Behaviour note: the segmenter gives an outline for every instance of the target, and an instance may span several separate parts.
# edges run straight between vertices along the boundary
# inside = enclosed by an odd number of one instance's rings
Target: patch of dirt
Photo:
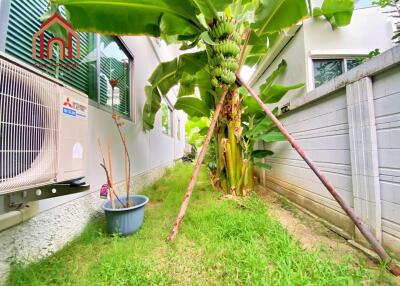
[[[146,208],[153,209],[158,208],[161,203],[156,201],[149,201],[147,205],[146,204]]]
[[[163,192],[167,191],[167,188],[163,186],[158,186],[156,190],[158,192]]]
[[[271,215],[276,219],[298,240],[299,240],[303,247],[309,250],[321,244],[334,248],[340,247],[344,254],[348,253],[348,251],[354,250],[351,246],[347,244],[345,240],[331,231],[308,215],[298,210],[295,206],[285,199],[279,196],[275,193],[266,189],[262,188],[259,193],[268,203],[268,209]]]
[[[195,241],[190,241],[185,239],[181,239],[179,243],[180,244],[174,251],[170,252],[168,264],[170,269],[174,274],[174,285],[217,285],[217,284],[210,282],[210,278],[204,270],[203,265],[204,250],[196,246]]]
[[[355,262],[360,261],[364,262],[368,267],[375,269],[379,276],[379,266],[362,252],[349,244],[345,239],[329,229],[323,224],[307,214],[298,209],[294,204],[274,192],[260,186],[257,192],[266,202],[268,210],[271,216],[280,222],[288,231],[293,237],[297,239],[304,248],[308,250],[322,250],[321,254],[334,259],[339,262],[345,257],[351,256]],[[395,277],[388,274],[396,285],[400,285],[400,277]]]

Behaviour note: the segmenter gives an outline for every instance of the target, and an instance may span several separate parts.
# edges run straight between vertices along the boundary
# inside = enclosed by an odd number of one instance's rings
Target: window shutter
[[[31,65],[35,65],[35,62],[32,58],[32,37],[35,32],[39,30],[41,23],[39,19],[47,9],[48,0],[11,0],[10,13],[8,25],[8,29],[6,39],[6,52],[11,55]],[[76,88],[89,95],[89,63],[85,63],[81,63],[76,67],[60,67],[59,75],[59,79],[71,86]],[[79,33],[81,41],[81,62],[85,59],[89,49],[89,34],[85,33]],[[56,61],[53,57],[53,61],[45,60],[39,60],[42,62],[53,63],[52,67],[35,66],[50,75],[55,77],[56,71],[55,65]],[[77,59],[64,59],[63,63],[73,64],[77,62]],[[52,36],[47,32],[44,37],[48,39]],[[39,52],[39,40],[36,47]]]
[[[93,100],[98,101],[97,88],[98,83],[100,87],[99,101],[101,105],[111,106],[111,87],[109,83],[110,79],[118,80],[115,109],[118,113],[129,116],[130,112],[130,65],[133,60],[117,37],[101,35],[101,43],[105,47],[110,44],[116,45],[115,50],[111,50],[111,57],[101,54],[100,65],[101,74],[97,76],[97,39],[95,34],[89,33],[79,33],[81,43],[80,47],[81,55],[80,59],[73,58],[72,60],[66,59],[62,60],[58,73],[58,78],[67,84],[78,89],[86,94]],[[32,35],[39,30],[41,25],[40,18],[47,9],[48,0],[11,0],[10,13],[6,41],[6,52],[28,64],[32,65],[44,72],[52,76],[56,76],[56,66],[57,60],[55,56],[52,61],[47,59],[32,60]],[[46,32],[45,37],[46,42],[53,36]],[[112,54],[116,51],[120,58],[114,58]],[[37,52],[40,48],[39,40],[37,43]],[[79,64],[73,68],[69,66],[75,64]],[[74,48],[74,55],[76,52],[76,48]]]

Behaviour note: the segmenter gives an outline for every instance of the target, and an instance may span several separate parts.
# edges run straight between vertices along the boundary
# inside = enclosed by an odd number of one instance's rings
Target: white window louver
[[[0,59],[0,195],[23,189],[27,186],[37,186],[53,182],[57,173],[57,144],[59,128],[58,106],[60,106],[59,99],[59,89],[56,84],[30,71]]]

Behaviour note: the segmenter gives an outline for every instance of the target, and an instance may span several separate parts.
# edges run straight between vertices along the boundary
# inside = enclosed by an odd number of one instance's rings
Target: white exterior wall
[[[306,62],[304,58],[306,53],[305,49],[304,36],[304,29],[300,28],[294,36],[281,51],[261,76],[259,80],[255,84],[256,87],[264,83],[269,75],[278,67],[282,60],[286,61],[288,65],[287,71],[281,76],[277,80],[278,84],[287,85],[292,85],[300,83],[307,83],[307,71]],[[283,98],[287,101],[289,99],[303,96],[306,92],[305,88],[295,90],[291,91]]]
[[[355,56],[366,55],[374,49],[379,49],[383,52],[393,47],[391,39],[393,30],[391,18],[384,14],[382,9],[378,7],[371,7],[362,9],[355,10],[351,24],[347,26],[332,30],[331,25],[324,19],[309,19],[303,22],[305,51],[307,82],[307,91],[314,89],[313,80],[313,72],[312,57],[328,58],[331,57]]]
[[[124,169],[123,147],[110,112],[98,108],[96,103],[92,102],[89,107],[88,118],[89,122],[88,139],[88,157],[86,171],[86,180],[90,185],[90,191],[82,193],[38,201],[30,204],[30,209],[37,209],[37,215],[21,224],[0,232],[0,278],[2,270],[2,266],[13,260],[20,261],[31,261],[48,255],[58,250],[82,231],[92,216],[101,212],[101,205],[104,201],[99,198],[99,188],[106,183],[106,176],[100,165],[100,154],[97,141],[99,137],[105,147],[108,134],[112,139],[113,176],[114,182],[123,182],[125,176]],[[131,100],[131,120],[124,120],[123,132],[127,134],[129,151],[131,156],[133,188],[135,192],[139,192],[143,187],[162,175],[165,168],[183,156],[185,144],[185,129],[186,115],[180,111],[174,111],[173,137],[165,134],[161,131],[161,113],[159,112],[156,117],[154,130],[143,133],[142,118],[143,107],[146,99],[144,91],[147,80],[160,61],[170,60],[177,55],[177,47],[162,47],[162,49],[154,48],[151,40],[145,37],[124,37],[123,40],[127,47],[134,57],[134,67],[132,71]],[[180,131],[181,137],[179,141],[177,137],[177,122],[179,118],[181,122]],[[174,105],[176,97],[172,91],[168,96],[168,100]]]
[[[271,64],[263,67],[262,72],[254,76],[252,81],[253,85],[257,87],[263,83],[271,72],[275,69],[282,59],[286,60],[288,64],[288,70],[277,82],[281,84],[286,84],[290,85],[300,83],[304,83],[306,88],[290,91],[277,106],[282,106],[290,100],[295,98],[299,98],[303,96],[308,92],[314,89],[312,58],[333,58],[337,57],[366,55],[373,50],[377,48],[382,52],[394,47],[391,39],[393,30],[392,23],[392,19],[385,14],[379,7],[371,7],[369,8],[359,9],[355,10],[351,24],[347,26],[333,30],[330,24],[324,19],[305,19],[297,32],[276,57],[270,60]],[[319,1],[313,1],[314,7],[319,5]]]
[[[153,47],[154,42],[146,37],[124,37],[123,40],[129,50],[134,57],[134,66],[132,72],[133,81],[131,95],[131,120],[124,120],[125,124],[122,128],[127,135],[129,149],[131,158],[132,176],[138,176],[169,165],[183,156],[185,142],[184,133],[184,124],[187,116],[181,111],[173,111],[174,123],[173,129],[174,137],[167,135],[161,131],[161,112],[157,114],[155,121],[155,128],[149,132],[143,132],[142,117],[143,107],[146,100],[143,88],[147,85],[147,80],[160,61],[172,60],[178,54],[174,47],[165,47],[161,50],[157,46]],[[121,182],[125,179],[123,159],[123,146],[114,123],[109,112],[96,107],[97,103],[91,102],[89,109],[89,131],[88,138],[89,154],[87,164],[87,175],[86,180],[91,186],[91,191],[96,191],[107,181],[104,172],[100,165],[100,154],[97,141],[99,137],[105,147],[108,134],[112,139],[113,176],[114,182]],[[39,201],[40,211],[65,203],[83,195],[77,194],[69,196]],[[179,117],[181,121],[181,140],[177,140],[177,123]],[[175,103],[175,93],[170,92],[168,99],[171,103]]]

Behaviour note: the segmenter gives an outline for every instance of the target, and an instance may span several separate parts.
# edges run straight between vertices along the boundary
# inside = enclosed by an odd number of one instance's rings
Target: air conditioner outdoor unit
[[[85,161],[87,154],[88,105],[88,99],[86,95],[64,85],[18,61],[12,59],[0,53],[0,195],[31,189],[63,182],[72,182],[85,177]]]

